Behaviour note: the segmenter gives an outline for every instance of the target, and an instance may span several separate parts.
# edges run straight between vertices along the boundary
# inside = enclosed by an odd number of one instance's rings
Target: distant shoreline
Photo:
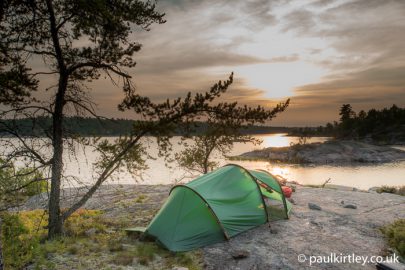
[[[247,152],[237,156],[230,157],[231,160],[260,160],[285,163],[300,164],[332,164],[336,165],[353,164],[361,165],[364,164],[375,164],[386,163],[405,160],[405,151],[391,147],[374,145],[356,141],[336,140],[332,140],[321,143],[298,144],[288,147],[271,147]]]
[[[85,137],[92,137],[96,136],[103,137],[112,137],[129,135],[133,129],[133,125],[137,122],[136,120],[120,119],[101,119],[77,117],[67,117],[64,121],[65,128],[72,134],[76,134]],[[43,118],[29,119],[5,120],[5,122],[9,121],[9,124],[15,125],[18,130],[20,136],[27,137],[45,137],[44,131],[52,128],[52,120],[48,117],[41,117]],[[276,134],[283,133],[288,134],[295,128],[289,127],[261,126],[256,125],[254,126],[249,126],[240,130],[242,134],[249,135]],[[193,129],[189,132],[185,132],[182,125],[179,125],[172,135],[177,136],[187,135],[191,136],[196,135],[203,134],[207,128],[207,123],[203,122],[191,123]],[[0,129],[0,136],[5,137],[11,137],[5,132]]]

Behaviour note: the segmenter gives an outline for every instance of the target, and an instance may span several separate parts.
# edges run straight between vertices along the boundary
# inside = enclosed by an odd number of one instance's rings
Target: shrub
[[[31,196],[35,195],[40,194],[47,191],[48,189],[48,184],[46,180],[35,180],[38,179],[43,179],[43,175],[41,173],[37,172],[36,173],[26,176],[19,177],[17,181],[17,185],[21,187],[26,186],[20,190],[21,193],[26,196]],[[21,174],[31,169],[22,169],[17,173]]]
[[[40,244],[46,239],[47,233],[46,227],[48,223],[46,211],[38,209],[39,210],[25,211],[17,213],[8,213],[6,212],[1,215],[2,223],[1,239],[2,243],[5,269],[22,269],[29,264],[33,264],[38,267],[49,263],[46,259],[47,253],[66,252],[73,254],[78,254],[81,246],[77,244],[74,238],[62,238]],[[97,230],[104,230],[104,225],[100,217],[102,211],[92,210],[86,210],[80,209],[71,216],[66,222],[65,229],[69,235],[78,236],[84,235],[86,231],[93,227]],[[49,264],[45,269],[50,269]]]
[[[381,228],[381,232],[384,234],[387,239],[389,246],[396,250],[402,258],[405,258],[405,219],[399,219],[393,223],[388,225]]]
[[[398,187],[397,190],[397,194],[403,196],[405,196],[405,186],[400,186],[402,187]]]
[[[27,236],[29,231],[23,223],[20,218],[17,214],[13,214],[3,213],[2,216],[3,223],[2,226],[2,233],[1,235],[3,246],[4,265],[6,269],[22,269],[29,263],[33,260],[34,256],[34,249],[37,249],[39,244],[39,238],[34,236],[27,238]]]
[[[399,195],[404,196],[405,196],[405,186],[396,187],[392,186],[387,186],[386,185],[379,187],[376,191],[379,193],[390,193]]]
[[[87,231],[94,228],[96,232],[104,232],[106,229],[106,227],[103,223],[100,216],[103,212],[98,210],[93,210],[79,209],[74,213],[65,221],[64,226],[65,235],[78,237],[79,236],[85,236]]]
[[[43,175],[38,171],[32,172],[33,169],[31,168],[16,169],[14,164],[7,164],[2,160],[0,158],[0,199],[3,203],[7,203],[2,207],[12,205],[23,202],[27,197],[35,195],[47,191],[48,187],[48,184],[46,180],[43,180]]]

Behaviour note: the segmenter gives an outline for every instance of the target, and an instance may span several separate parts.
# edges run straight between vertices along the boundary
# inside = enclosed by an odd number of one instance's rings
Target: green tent
[[[265,171],[247,170],[241,166],[229,164],[219,169],[204,175],[184,185],[177,185],[172,188],[168,199],[146,229],[145,234],[154,237],[158,242],[171,251],[186,251],[222,241],[259,225],[266,223],[269,219],[268,209],[263,198],[280,201],[285,218],[287,218],[291,205],[285,198],[279,184],[273,176]]]

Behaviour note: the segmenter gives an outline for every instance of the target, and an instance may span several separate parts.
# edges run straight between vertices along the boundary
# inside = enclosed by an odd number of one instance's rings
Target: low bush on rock
[[[399,195],[404,196],[405,196],[405,186],[396,187],[392,186],[381,186],[376,190],[378,194],[379,193],[390,193]]]
[[[399,255],[403,258],[405,258],[405,219],[399,219],[393,223],[388,225],[381,228],[381,232],[384,234],[387,239],[389,246],[397,251]]]

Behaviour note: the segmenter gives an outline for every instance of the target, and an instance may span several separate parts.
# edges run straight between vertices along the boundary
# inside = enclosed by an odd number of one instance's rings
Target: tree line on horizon
[[[83,136],[98,136],[102,137],[115,136],[124,136],[130,134],[134,124],[141,121],[121,118],[100,118],[75,116],[73,117],[66,117],[64,123],[65,131]],[[27,118],[3,120],[8,126],[13,125],[15,130],[18,130],[20,135],[25,136],[46,136],[46,133],[51,131],[52,127],[52,118],[44,116],[33,118]],[[240,131],[243,134],[248,134],[252,135],[256,134],[287,133],[291,131],[292,127],[281,127],[261,125],[251,125],[242,127]],[[174,132],[174,134],[179,136],[184,135],[191,136],[203,134],[207,131],[209,124],[208,122],[200,121],[194,121],[186,132],[185,125],[180,124]],[[2,129],[0,124],[0,134],[2,134]]]
[[[339,121],[329,122],[324,126],[314,127],[294,128],[290,134],[300,136],[329,136],[341,139],[349,139],[368,140],[380,143],[393,143],[402,141],[403,143],[405,140],[405,108],[401,108],[394,104],[391,107],[378,110],[373,108],[367,111],[361,109],[357,114],[353,109],[351,104],[344,104],[340,107],[339,114]]]

